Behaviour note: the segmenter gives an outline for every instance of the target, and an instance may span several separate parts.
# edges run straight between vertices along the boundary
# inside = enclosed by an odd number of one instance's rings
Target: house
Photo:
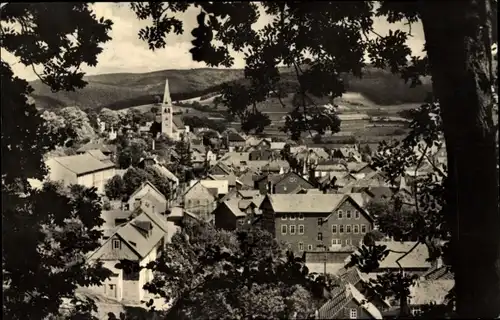
[[[233,169],[223,162],[218,162],[210,168],[209,173],[215,175],[227,175],[233,173]]]
[[[105,267],[113,272],[112,276],[103,283],[103,285],[91,287],[91,290],[97,293],[119,301],[126,301],[138,303],[146,297],[146,291],[142,287],[153,279],[153,275],[152,271],[147,269],[135,270],[118,269],[116,266],[120,261],[125,259],[136,262],[141,266],[145,266],[150,262],[155,260],[161,252],[165,243],[165,239],[167,235],[167,231],[160,219],[150,217],[153,215],[143,212],[140,208],[132,212],[124,212],[120,215],[114,217],[115,224],[104,232],[103,242],[100,247],[93,252],[87,257],[87,261],[94,261],[98,260],[103,262]],[[104,216],[110,212],[103,212]],[[109,227],[109,220],[107,227]]]
[[[261,195],[255,195],[255,197],[249,198],[241,198],[237,194],[219,204],[212,214],[214,218],[216,228],[220,228],[226,230],[234,230],[253,223],[256,217],[256,216],[260,214],[259,208]]]
[[[440,267],[441,261],[431,262],[427,261],[429,254],[428,247],[424,244],[411,241],[400,242],[398,241],[378,241],[375,245],[385,245],[390,252],[380,263],[379,267],[369,275],[374,278],[378,274],[388,271],[398,271],[401,267],[407,273],[415,274],[421,276],[426,274],[434,268]],[[414,247],[415,247],[411,252],[398,261],[397,260],[412,249]]]
[[[124,207],[125,210],[132,210],[139,206],[145,211],[149,211],[163,215],[165,214],[167,207],[168,201],[166,197],[149,181],[144,181],[129,198]]]
[[[197,181],[187,189],[183,196],[184,209],[190,212],[194,213],[198,215],[202,218],[208,218],[209,214],[214,210],[217,204],[218,192],[218,188],[207,188],[202,185],[199,180]]]
[[[219,161],[229,166],[238,167],[239,167],[244,163],[248,162],[250,159],[250,153],[248,152],[236,152],[232,151],[234,152],[227,152]]]
[[[76,152],[77,154],[81,154],[85,153],[90,150],[99,150],[106,156],[111,156],[116,150],[113,151],[110,147],[110,146],[100,143],[92,142],[90,142],[80,147]]]
[[[279,157],[279,155],[276,155],[274,151],[267,149],[262,149],[258,150],[254,150],[249,152],[249,160],[273,160]]]
[[[253,178],[256,174],[257,173],[251,170],[248,170],[242,174],[238,177],[238,181],[242,184],[241,187],[243,189],[253,188],[254,186],[254,178]]]
[[[366,274],[361,273],[361,271],[355,266],[347,269],[344,267],[339,270],[336,274],[339,278],[343,282],[352,284],[359,292],[366,296],[370,296],[370,298],[369,302],[373,303],[380,311],[384,311],[388,310],[391,306],[388,301],[384,300],[380,297],[376,295],[371,296],[371,295],[367,294],[368,286],[370,279]]]
[[[209,175],[207,176],[207,180],[222,180],[227,181],[228,185],[228,191],[230,191],[236,189],[240,189],[243,185],[235,175],[231,173],[232,174],[224,175]]]
[[[105,155],[101,150],[95,149],[91,149],[93,150],[87,150],[85,153],[90,155],[100,161],[106,164],[113,164],[113,162],[110,157],[109,155]]]
[[[96,188],[98,193],[104,193],[104,187],[108,180],[112,178],[115,174],[115,165],[109,161],[101,161],[88,153],[78,155],[59,157],[48,159],[45,163],[49,170],[48,179],[54,181],[61,181],[65,187],[74,184],[79,184],[89,188],[94,187]]]
[[[283,160],[272,160],[260,168],[262,172],[273,173],[284,173],[289,171],[290,169],[290,165],[287,161]]]
[[[262,212],[262,227],[274,235],[278,241],[283,241],[289,244],[292,250],[299,253],[305,251],[321,250],[325,247],[334,249],[344,246],[356,245],[361,242],[365,234],[373,229],[373,219],[351,195],[337,194],[267,194],[259,207]]]
[[[245,145],[245,138],[244,138],[239,134],[235,132],[230,131],[226,133],[226,139],[228,147],[229,148],[243,148]]]
[[[271,150],[280,152],[280,151],[284,149],[286,144],[288,144],[285,142],[271,142],[270,147]]]
[[[229,181],[225,179],[218,179],[212,176],[210,177],[209,179],[205,179],[199,180],[199,183],[203,186],[208,189],[213,189],[217,190],[217,196],[218,198],[228,193],[229,191]],[[196,184],[196,181],[191,182]]]
[[[423,307],[428,305],[432,303],[438,305],[444,305],[450,302],[448,295],[455,285],[455,281],[452,279],[431,280],[417,281],[415,285],[410,288],[410,297],[408,303],[413,315],[418,316],[423,311]]]
[[[343,172],[347,173],[347,169],[346,166],[337,160],[326,160],[324,161],[318,162],[318,163],[314,168],[314,176],[317,177],[321,177],[329,175],[329,174],[339,172]]]
[[[353,174],[361,174],[365,175],[370,174],[376,171],[377,170],[368,163],[364,162],[347,162],[346,165],[348,172],[352,173]]]
[[[254,188],[258,190],[263,194],[267,193],[276,194],[285,194],[294,193],[294,191],[304,189],[311,189],[315,187],[308,181],[296,173],[294,172],[289,172],[287,173],[278,175],[272,174],[264,174],[260,177],[256,177]]]
[[[382,315],[379,309],[372,303],[367,301],[366,297],[353,285],[349,283],[341,282],[340,286],[332,290],[332,298],[323,305],[315,314],[315,319],[382,319]]]

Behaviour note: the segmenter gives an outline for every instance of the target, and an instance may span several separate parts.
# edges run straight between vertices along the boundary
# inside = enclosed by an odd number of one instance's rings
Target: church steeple
[[[169,89],[168,77],[165,82],[165,87],[162,105],[161,110],[161,132],[171,138],[173,138],[173,109]]]

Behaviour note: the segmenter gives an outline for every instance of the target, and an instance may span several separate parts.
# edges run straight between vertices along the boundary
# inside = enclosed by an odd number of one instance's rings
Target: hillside
[[[135,106],[153,103],[157,95],[163,96],[165,78],[169,79],[171,96],[173,101],[189,99],[212,93],[219,90],[222,84],[243,79],[243,69],[216,69],[204,68],[202,69],[178,70],[166,70],[147,73],[121,73],[90,76],[84,77],[88,84],[85,88],[74,92],[62,92],[52,93],[49,88],[37,80],[30,83],[35,90],[33,96],[39,108],[46,109],[75,105],[85,109],[105,107],[118,110]],[[422,102],[430,90],[429,80],[425,85],[413,89],[396,75],[384,70],[367,68],[362,79],[345,76],[345,82],[348,91],[361,94],[368,99],[378,105],[392,105]],[[283,70],[282,75],[283,81],[291,91],[297,82],[294,74]]]

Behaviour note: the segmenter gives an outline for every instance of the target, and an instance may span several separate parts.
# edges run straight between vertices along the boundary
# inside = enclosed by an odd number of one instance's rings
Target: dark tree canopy
[[[92,300],[82,300],[75,295],[76,287],[100,283],[111,274],[99,264],[93,265],[85,262],[85,255],[98,248],[101,232],[96,230],[103,222],[100,218],[101,204],[95,190],[73,185],[68,191],[55,184],[47,183],[39,190],[33,190],[28,183],[28,178],[43,180],[47,171],[43,161],[44,155],[73,138],[66,130],[54,130],[43,120],[33,104],[28,101],[28,97],[33,91],[27,82],[14,76],[9,65],[2,60],[0,67],[1,80],[2,170],[2,257],[4,300],[3,312],[5,317],[11,319],[44,319],[48,317],[60,317],[62,300],[67,300],[72,309],[66,316],[73,318],[96,319],[92,312],[97,309]],[[32,66],[40,79],[54,91],[81,88],[86,84],[79,68],[82,64],[95,65],[103,43],[110,40],[108,33],[112,24],[110,20],[97,20],[86,3],[10,3],[2,5],[0,39],[2,49],[12,53],[26,66]],[[42,65],[41,72],[33,67]]]

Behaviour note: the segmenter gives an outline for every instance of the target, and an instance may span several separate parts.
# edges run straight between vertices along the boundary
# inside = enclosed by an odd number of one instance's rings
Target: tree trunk
[[[421,12],[428,57],[430,62],[434,94],[440,101],[448,159],[448,189],[447,202],[449,206],[452,225],[452,266],[455,276],[455,285],[458,317],[463,318],[494,318],[500,315],[500,215],[498,203],[498,181],[495,152],[496,146],[496,129],[493,120],[493,108],[491,49],[491,25],[487,16],[491,10],[489,1],[474,0],[454,1],[422,1]]]

